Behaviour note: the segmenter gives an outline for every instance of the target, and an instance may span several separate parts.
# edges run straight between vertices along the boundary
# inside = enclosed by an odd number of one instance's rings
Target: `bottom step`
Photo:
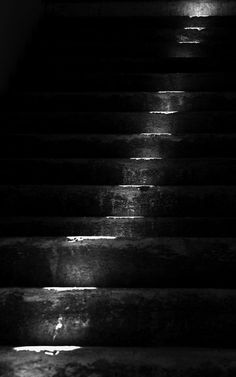
[[[75,376],[94,377],[108,377],[106,376],[127,377],[164,377],[168,376],[177,377],[200,377],[198,376],[210,377],[214,376],[221,377],[229,377],[235,375],[236,363],[236,351],[228,350],[224,351],[196,349],[189,350],[185,349],[155,349],[101,348],[85,348],[70,350],[69,346],[65,352],[66,347],[42,347],[32,351],[19,351],[12,349],[4,349],[0,350],[0,375],[3,377],[24,377],[28,376],[33,377],[71,377]]]

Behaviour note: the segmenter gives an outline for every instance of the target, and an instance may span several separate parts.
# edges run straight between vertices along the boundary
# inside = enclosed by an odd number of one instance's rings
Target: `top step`
[[[222,1],[218,0],[194,0],[190,1],[182,0],[142,0],[138,1],[130,0],[126,1],[122,0],[111,1],[97,0],[72,0],[68,1],[64,0],[49,1],[48,9],[49,13],[53,13],[54,15],[68,17],[141,17],[178,16],[193,17],[226,16],[231,16],[236,15],[236,0],[226,0]]]

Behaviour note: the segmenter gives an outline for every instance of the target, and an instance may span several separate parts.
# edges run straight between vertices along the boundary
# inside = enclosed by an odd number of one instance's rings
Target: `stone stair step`
[[[179,56],[125,56],[124,54],[119,56],[94,56],[94,57],[74,55],[70,56],[69,51],[65,54],[61,54],[60,51],[51,55],[49,50],[46,55],[44,50],[37,50],[30,57],[28,63],[23,71],[27,73],[37,69],[36,64],[40,64],[40,69],[37,73],[44,70],[45,74],[49,70],[69,70],[72,72],[79,72],[112,73],[169,73],[173,72],[177,73],[196,72],[209,72],[222,71],[234,73],[236,59],[234,55],[235,54],[218,56],[195,56],[195,57],[190,54]]]
[[[63,375],[61,376],[90,375],[98,375],[103,376],[107,374],[112,375],[121,376],[125,373],[126,377],[142,377],[146,376],[153,377],[164,377],[169,374],[174,377],[182,377],[197,376],[202,374],[206,377],[211,377],[213,373],[220,377],[225,377],[225,375],[233,375],[235,368],[235,358],[236,354],[234,350],[197,349],[175,348],[116,348],[88,347],[84,348],[74,347],[43,346],[38,347],[0,348],[0,363],[2,374],[6,377],[10,372],[12,377],[22,377],[27,375],[35,376],[42,372],[45,377]]]
[[[162,112],[157,113],[143,112],[124,112],[64,112],[60,111],[56,112],[49,111],[47,112],[29,112],[20,111],[15,113],[6,112],[1,115],[2,119],[1,121],[3,125],[1,129],[1,133],[13,133],[22,134],[26,133],[35,134],[55,134],[59,133],[68,134],[124,134],[147,133],[170,133],[174,135],[185,134],[222,134],[235,133],[236,111],[226,112],[217,111],[185,112]]]
[[[127,238],[142,237],[235,237],[236,217],[226,217],[222,218],[210,217],[153,217],[137,217],[133,216],[129,217],[51,217],[37,217],[29,216],[25,217],[21,216],[13,217],[8,216],[6,217],[0,217],[0,236],[3,237],[50,236],[90,236],[129,237]]]
[[[73,158],[142,158],[146,159],[151,158],[209,158],[215,157],[220,158],[230,157],[232,158],[236,156],[235,142],[236,138],[236,134],[205,134],[173,135],[170,133],[142,132],[139,134],[126,135],[88,134],[66,134],[6,134],[0,141],[0,156],[6,158],[19,157],[30,158],[30,157]]]
[[[1,109],[7,111],[8,109],[22,111],[28,110],[35,111],[92,111],[94,112],[115,111],[127,112],[138,111],[210,111],[214,110],[221,111],[234,111],[236,104],[236,92],[207,92],[165,91],[159,91],[157,92],[79,92],[75,93],[65,92],[24,92],[13,95],[9,104],[2,100]]]
[[[57,46],[52,44],[48,46],[48,45],[39,46],[36,53],[48,56],[53,55],[57,57],[57,58],[63,55],[67,55],[67,59],[74,59],[75,56],[80,57],[81,55],[90,59],[106,57],[118,58],[122,57],[145,58],[159,58],[157,57],[166,58],[214,58],[219,59],[231,58],[235,59],[235,51],[234,44],[230,43],[222,43],[216,40],[213,44],[209,41],[198,43],[180,43],[177,41],[170,43],[161,42],[143,43],[139,45],[123,44],[112,44],[89,46],[88,45],[75,47],[74,46],[66,45]]]
[[[236,8],[235,1],[230,1],[210,0],[202,3],[198,1],[178,1],[169,0],[136,1],[104,1],[97,1],[97,0],[86,2],[88,1],[68,1],[62,0],[58,1],[50,1],[47,10],[55,16],[72,17],[123,17],[139,17],[176,16],[197,17],[226,16],[236,16]]]
[[[229,348],[234,346],[236,331],[236,321],[235,317],[236,303],[236,290],[212,289],[112,289],[91,288],[47,288],[41,289],[31,288],[27,289],[11,288],[0,289],[0,317],[1,345],[57,345],[94,346],[160,346],[201,347],[204,343],[204,347]]]
[[[73,32],[72,38],[77,36],[77,32],[91,33],[98,29],[98,25],[100,30],[107,30],[108,27],[110,32],[127,31],[131,32],[136,29],[139,34],[152,30],[157,30],[165,28],[172,29],[181,29],[185,27],[203,27],[207,30],[220,30],[223,32],[229,30],[235,31],[235,23],[236,17],[235,15],[227,16],[216,16],[204,17],[198,16],[194,17],[184,16],[157,16],[151,17],[141,16],[133,17],[127,16],[120,19],[120,17],[93,17],[89,18],[79,17],[65,17],[57,15],[56,17],[48,12],[39,26],[38,32],[35,33],[35,38],[39,37],[40,34],[43,38],[47,32],[49,38],[51,37],[66,36]]]
[[[52,67],[46,73],[43,71],[35,77],[35,70],[27,75],[27,80],[24,76],[19,78],[18,85],[28,90],[34,88],[41,90],[49,90],[82,91],[86,92],[97,91],[109,91],[113,90],[120,91],[144,91],[148,92],[159,91],[210,91],[215,90],[221,91],[230,90],[234,91],[236,87],[236,74],[231,72],[197,73],[171,73],[149,74],[139,73],[141,74],[120,74],[88,73],[79,71],[77,72],[71,71],[69,66],[67,70],[62,69],[58,70]]]
[[[135,160],[125,159],[41,159],[14,159],[0,159],[1,182],[5,184],[72,184],[103,185],[180,185],[184,186],[193,185],[197,186],[202,185],[236,185],[236,159],[196,159],[157,159],[151,160],[139,159]]]
[[[224,288],[235,288],[236,258],[236,238],[126,238],[86,236],[63,237],[0,238],[0,286],[15,287],[106,287],[161,287],[165,288],[182,287],[195,288],[199,287]]]
[[[182,217],[212,217],[216,216],[221,217],[232,217],[236,216],[236,186],[228,186],[141,186],[123,185],[117,186],[45,185],[0,185],[0,204],[2,216],[93,216],[97,217],[116,216],[125,216]]]

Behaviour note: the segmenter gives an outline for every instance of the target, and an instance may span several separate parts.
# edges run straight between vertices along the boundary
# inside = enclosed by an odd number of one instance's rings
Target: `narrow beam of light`
[[[167,90],[165,91],[158,91],[158,94],[181,94],[186,92],[183,91],[171,90]]]
[[[42,289],[46,290],[50,290],[48,291],[52,290],[60,292],[72,291],[79,290],[81,291],[86,290],[95,290],[98,288],[94,287],[45,287]]]
[[[189,18],[199,18],[204,17],[202,18],[210,17],[210,14],[202,13],[203,14],[200,13],[196,13],[198,14],[193,14],[189,15]]]
[[[106,216],[106,219],[140,219],[144,218],[144,216]]]
[[[118,237],[108,236],[70,236],[66,237],[68,242],[72,242],[72,243],[76,242],[80,242],[86,240],[113,240],[117,238]]]
[[[130,158],[130,160],[134,160],[138,161],[141,160],[146,161],[157,160],[161,160],[164,158],[160,157],[132,157],[134,158]]]
[[[119,187],[124,188],[153,188],[156,186],[152,185],[119,185]]]
[[[194,30],[201,31],[206,29],[206,27],[184,27],[185,30]]]
[[[172,134],[170,133],[163,133],[165,132],[161,133],[156,133],[152,132],[154,133],[142,133],[139,135],[146,136],[172,136]]]
[[[177,111],[150,111],[149,114],[158,114],[169,115],[174,114],[179,112]]]
[[[68,352],[80,349],[83,347],[75,346],[24,346],[22,347],[18,347],[12,348],[17,352],[34,352],[38,353],[40,352],[44,352],[47,354],[53,355],[57,355],[61,352]]]
[[[182,44],[200,44],[201,42],[197,40],[193,40],[195,41],[180,41],[177,43]]]

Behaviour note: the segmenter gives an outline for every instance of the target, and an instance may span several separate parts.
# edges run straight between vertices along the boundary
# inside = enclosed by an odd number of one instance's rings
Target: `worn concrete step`
[[[181,73],[171,73],[147,74],[143,73],[129,74],[120,73],[113,74],[77,72],[71,71],[69,67],[65,70],[61,69],[58,70],[52,67],[52,69],[49,68],[46,73],[43,69],[35,78],[35,71],[27,74],[27,77],[23,76],[19,77],[17,84],[22,88],[47,90],[83,91],[87,92],[96,91],[147,91],[145,92],[162,91],[221,91],[230,90],[235,91],[236,85],[236,73],[229,72]]]
[[[236,159],[153,159],[148,160],[144,159],[35,159],[14,159],[0,159],[0,168],[1,174],[0,181],[5,184],[74,184],[105,185],[195,185],[236,185]]]
[[[236,16],[236,6],[235,1],[208,0],[203,2],[195,0],[191,1],[179,0],[175,1],[171,0],[163,1],[164,0],[136,1],[96,1],[96,0],[87,2],[85,1],[69,1],[62,0],[49,3],[49,12],[54,14],[55,16],[72,17],[140,17],[149,16],[147,17],[168,16],[204,17],[221,16]]]
[[[141,134],[123,135],[112,135],[102,134],[98,135],[52,134],[6,134],[0,141],[0,156],[5,158],[20,157],[27,158],[31,157],[90,158],[130,158],[134,159],[141,158],[145,159],[152,158],[187,158],[236,157],[236,151],[235,146],[236,138],[236,134],[206,134],[172,135],[168,133],[139,133]]]
[[[183,30],[184,28],[199,27],[204,28],[204,30],[210,32],[213,30],[217,32],[222,31],[223,33],[230,31],[235,32],[235,23],[236,17],[232,15],[230,16],[193,17],[185,16],[173,16],[137,17],[124,17],[121,21],[120,17],[104,17],[94,18],[72,17],[63,17],[47,14],[41,22],[39,26],[38,32],[35,37],[40,35],[43,36],[47,33],[54,37],[71,35],[71,37],[80,37],[80,33],[84,32],[90,34],[98,31],[109,30],[114,33],[130,32],[131,34],[134,30],[139,36],[142,32],[157,31],[162,29]],[[184,29],[188,31],[192,29]]]
[[[62,27],[60,32],[55,31],[52,33],[44,33],[37,42],[37,46],[43,47],[76,48],[86,47],[87,42],[91,47],[96,49],[96,46],[111,46],[109,45],[120,47],[124,44],[126,46],[137,47],[139,43],[142,47],[145,43],[151,47],[154,43],[158,45],[164,43],[190,43],[194,42],[204,44],[210,43],[214,45],[222,44],[223,49],[226,45],[231,44],[236,35],[235,29],[231,28],[215,28],[193,27],[192,29],[182,27],[178,28],[170,28],[166,27],[148,28],[133,25],[131,20],[128,29],[119,19],[119,23],[109,24],[104,27],[104,23],[94,25],[90,23],[90,28],[88,24],[86,28],[80,28],[72,34],[72,31]]]
[[[41,237],[27,238],[0,238],[0,286],[40,287],[50,286],[61,287],[160,287],[186,287],[191,288],[195,287],[235,288],[236,258],[236,238],[143,238],[127,239],[112,237],[81,236],[75,237],[71,236],[58,238]]]
[[[1,345],[58,345],[103,346],[152,346],[223,347],[234,348],[236,331],[236,321],[235,317],[236,303],[236,290],[210,289],[99,289],[94,288],[86,289],[54,289],[32,289],[2,288],[0,292],[0,317]]]
[[[122,217],[51,217],[34,217],[30,216],[24,217],[17,216],[13,217],[8,216],[6,217],[0,217],[0,237],[13,236],[19,237],[30,236],[77,236],[126,237],[130,238],[139,237],[235,237],[236,217],[226,217],[222,218],[210,217],[154,217],[138,217],[134,216]]]
[[[36,110],[49,111],[96,111],[100,112],[107,111],[123,111],[127,112],[131,111],[209,111],[213,110],[228,111],[234,111],[236,104],[236,92],[195,92],[179,91],[138,92],[78,92],[74,93],[66,92],[56,92],[22,92],[11,96],[8,105],[3,99],[1,105],[1,110],[15,109],[22,111],[32,111]]]
[[[145,44],[145,42],[139,45],[128,43],[119,44],[113,43],[115,44],[110,43],[101,45],[100,44],[92,46],[87,45],[75,47],[70,45],[58,46],[52,44],[48,46],[47,45],[39,46],[38,50],[39,54],[47,55],[55,55],[59,61],[60,56],[67,54],[67,59],[73,60],[75,56],[81,56],[90,57],[90,59],[104,57],[114,57],[118,58],[123,57],[148,58],[152,57],[171,58],[211,58],[213,57],[217,59],[226,57],[235,59],[236,55],[233,43],[222,43],[216,40],[213,44],[209,41],[196,43],[195,40],[189,43],[175,42],[150,42]]]
[[[92,58],[88,56],[70,56],[67,54],[51,54],[48,50],[46,55],[42,50],[37,50],[29,56],[27,65],[23,67],[25,68],[24,73],[33,71],[38,73],[41,69],[45,71],[50,70],[65,70],[73,72],[101,72],[105,73],[110,72],[115,72],[119,73],[123,72],[127,73],[158,73],[163,72],[167,73],[174,72],[178,73],[195,72],[206,72],[223,71],[234,72],[236,59],[232,53],[229,57],[225,55],[221,56],[203,57],[191,56],[191,54],[174,57],[162,56],[126,56],[122,55],[118,56],[95,56]]]
[[[89,348],[50,346],[36,347],[0,348],[0,362],[2,377],[8,377],[10,372],[11,377],[37,376],[42,371],[44,377],[57,376],[79,376],[85,374],[89,376],[96,375],[103,377],[107,375],[115,375],[119,377],[125,373],[125,377],[157,377],[155,376],[164,377],[169,374],[174,377],[196,377],[202,374],[206,377],[210,377],[215,374],[219,377],[223,377],[233,375],[235,368],[235,362],[236,352],[232,350],[198,349],[174,348],[104,348]]]
[[[148,112],[125,113],[117,112],[64,112],[60,111],[56,112],[49,111],[27,112],[22,111],[16,112],[7,112],[1,114],[1,132],[22,134],[27,133],[34,134],[55,134],[59,133],[68,134],[124,134],[147,133],[170,133],[174,135],[185,134],[213,134],[222,133],[226,134],[235,133],[236,111],[225,112],[217,111],[187,112],[156,112],[152,113]]]
[[[32,185],[0,185],[0,200],[1,214],[9,216],[95,216],[134,216],[185,217],[189,216],[196,217],[212,216],[225,217],[236,216],[236,186],[145,186],[98,186]]]

